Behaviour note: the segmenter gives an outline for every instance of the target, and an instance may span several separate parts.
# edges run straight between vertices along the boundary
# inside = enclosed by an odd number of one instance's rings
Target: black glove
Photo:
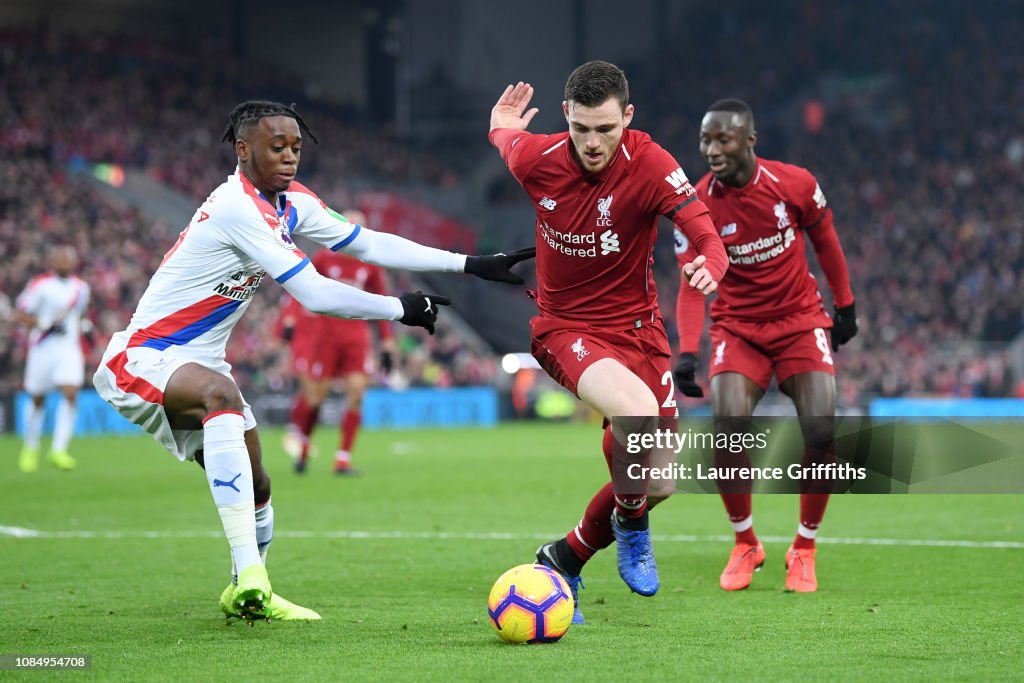
[[[686,396],[696,398],[702,398],[704,394],[703,390],[695,379],[695,375],[698,363],[697,355],[692,353],[687,352],[680,355],[680,359],[674,371],[674,378],[676,383],[676,387]]]
[[[420,291],[413,293],[406,293],[399,297],[405,311],[399,322],[408,326],[417,326],[425,328],[432,336],[435,330],[434,323],[436,322],[440,305],[450,305],[450,300],[442,296],[430,294],[424,294]]]
[[[394,367],[393,354],[388,351],[382,351],[380,357],[380,364],[382,372],[386,375],[389,375],[392,371]]]
[[[486,280],[520,285],[525,283],[523,278],[510,272],[510,268],[519,262],[536,257],[536,247],[530,247],[513,252],[509,254],[501,253],[485,256],[467,256],[465,267],[465,272]]]
[[[858,326],[856,318],[855,304],[851,304],[842,308],[836,308],[831,331],[831,342],[833,349],[835,349],[851,340],[858,333]]]
[[[290,326],[286,326],[282,328],[281,335],[281,339],[286,342],[291,342],[293,338],[294,334],[294,327]]]
[[[53,335],[63,335],[66,331],[65,327],[63,323],[55,323],[42,333],[42,338],[44,338]]]

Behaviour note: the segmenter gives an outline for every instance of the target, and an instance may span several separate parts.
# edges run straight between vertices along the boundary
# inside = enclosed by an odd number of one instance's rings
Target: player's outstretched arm
[[[492,109],[490,119],[490,131],[501,128],[517,130],[521,131],[525,130],[539,110],[537,107],[527,109],[534,92],[532,85],[522,82],[508,85]]]
[[[375,294],[332,280],[321,275],[312,267],[306,267],[285,281],[283,285],[290,295],[311,312],[343,318],[396,320],[405,325],[423,327],[432,335],[440,306],[451,304],[446,297],[418,292],[395,297]]]
[[[508,254],[503,253],[481,256],[468,256],[425,246],[398,236],[363,228],[356,239],[344,248],[345,252],[365,262],[390,268],[398,268],[415,271],[465,272],[487,280],[523,285],[523,279],[510,271],[511,266],[535,256],[535,248],[524,249]]]

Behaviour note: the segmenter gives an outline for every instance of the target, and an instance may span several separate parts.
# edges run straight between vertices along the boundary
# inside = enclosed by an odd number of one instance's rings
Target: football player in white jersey
[[[45,414],[44,399],[47,393],[59,388],[61,395],[56,412],[53,437],[48,460],[62,471],[76,467],[76,460],[67,453],[76,418],[76,395],[84,380],[84,361],[80,337],[83,325],[89,322],[82,318],[88,304],[90,292],[88,285],[73,273],[78,262],[76,249],[70,246],[55,246],[49,252],[49,263],[51,270],[32,279],[16,301],[15,320],[31,327],[23,387],[30,397],[25,420],[25,440],[19,459],[19,467],[24,473],[38,470],[40,443]]]
[[[439,306],[450,303],[443,297],[416,292],[393,297],[368,293],[321,276],[291,239],[294,234],[376,265],[419,271],[465,272],[490,280],[519,284],[524,281],[508,269],[533,255],[533,250],[487,256],[467,256],[427,247],[394,235],[376,232],[349,222],[294,179],[305,135],[317,141],[295,109],[275,102],[251,101],[238,105],[231,114],[224,139],[232,144],[239,160],[237,170],[205,200],[153,276],[127,329],[113,336],[93,380],[100,395],[128,419],[141,426],[180,460],[194,459],[203,467],[231,549],[234,578],[221,595],[221,608],[230,618],[299,620],[320,618],[314,611],[289,603],[273,591],[264,565],[273,527],[269,478],[262,465],[255,418],[230,373],[225,357],[229,336],[265,275],[281,283],[291,296],[313,312],[340,317],[395,320],[433,332]]]

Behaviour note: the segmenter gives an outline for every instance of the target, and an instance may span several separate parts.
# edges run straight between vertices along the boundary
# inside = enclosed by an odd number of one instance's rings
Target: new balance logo
[[[236,474],[232,480],[226,482],[215,478],[213,481],[213,488],[222,487],[228,487],[240,493],[240,490],[236,487],[234,483],[241,475],[241,473]]]
[[[538,203],[540,206],[549,211],[553,211],[557,206],[557,202],[549,197],[545,196]]]
[[[675,190],[675,194],[680,195],[684,194],[691,195],[694,191],[690,185],[687,177],[684,172],[680,167],[664,178]]]
[[[620,252],[620,246],[618,234],[608,230],[600,235],[601,243],[601,254],[606,255],[612,252]]]
[[[571,349],[577,356],[577,361],[582,361],[590,352],[584,347],[582,337],[579,337],[572,345]]]
[[[720,234],[721,237],[725,237],[729,235],[735,234],[737,230],[737,223],[731,223],[722,227]]]

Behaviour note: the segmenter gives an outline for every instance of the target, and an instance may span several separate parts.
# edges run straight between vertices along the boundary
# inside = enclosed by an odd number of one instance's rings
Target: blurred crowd
[[[662,55],[625,66],[638,112],[633,123],[675,154],[694,181],[707,170],[697,151],[698,126],[708,103],[723,97],[741,97],[755,108],[761,155],[810,168],[829,200],[850,267],[862,333],[836,354],[842,403],[853,406],[873,396],[918,395],[1001,396],[1024,393],[1011,372],[1005,346],[1024,326],[1024,53],[1014,47],[1024,28],[1024,17],[991,0],[943,5],[917,0],[823,6],[810,0],[756,5],[727,0],[708,13],[696,5],[684,16],[687,40],[670,41]],[[24,30],[0,32],[0,263],[0,299],[13,299],[32,275],[43,269],[46,244],[74,243],[83,257],[82,276],[92,285],[99,342],[92,363],[109,334],[123,328],[155,267],[182,227],[156,223],[111,202],[67,169],[80,160],[115,162],[143,170],[200,201],[234,169],[232,151],[218,136],[234,103],[257,95],[295,103],[324,147],[304,146],[303,175],[328,203],[343,210],[355,197],[349,181],[453,188],[459,180],[439,158],[412,150],[351,112],[338,111],[303,96],[301,79],[272,69],[246,70],[246,92],[236,85],[243,64],[212,43],[190,51],[122,36],[78,38]],[[495,358],[448,326],[435,337],[403,330],[404,374],[409,384],[445,386],[493,381],[498,371]],[[272,336],[280,288],[264,287],[234,336],[229,350],[243,390],[289,390],[293,382],[283,344]],[[0,333],[0,395],[19,387],[24,335]],[[667,327],[674,336],[674,298],[678,280],[669,239],[655,258]],[[507,178],[489,192],[493,201],[525,201],[525,195]]]
[[[56,243],[74,244],[81,257],[80,275],[92,286],[91,314],[98,330],[89,354],[89,370],[96,367],[109,336],[125,327],[151,276],[182,228],[145,218],[136,210],[115,204],[72,169],[90,161],[110,162],[141,170],[201,201],[235,169],[233,151],[219,136],[235,103],[253,97],[303,103],[297,108],[326,149],[322,154],[310,140],[304,145],[303,178],[324,178],[315,188],[327,203],[343,211],[354,199],[346,179],[356,177],[366,183],[451,185],[454,176],[433,157],[418,154],[346,114],[303,99],[300,81],[270,69],[247,70],[243,92],[233,77],[244,66],[212,43],[197,51],[120,36],[61,36],[48,31],[0,30],[0,263],[0,309],[11,304],[31,277],[45,270],[47,246]],[[436,338],[402,328],[399,382],[415,386],[448,386],[489,382],[497,370],[494,358],[443,323]],[[243,391],[290,390],[294,383],[285,344],[272,334],[282,289],[264,286],[232,336],[228,355]],[[20,389],[27,331],[0,323],[0,396]]]
[[[1014,48],[1024,27],[1024,14],[1010,12],[1006,3],[936,3],[914,2],[823,5],[809,1],[755,6],[724,2],[717,13],[694,12],[688,24],[696,41],[681,44],[678,59],[635,65],[627,71],[639,113],[635,124],[676,154],[693,180],[708,171],[697,150],[700,119],[711,101],[738,96],[752,105],[757,123],[760,155],[810,168],[826,193],[849,264],[861,328],[858,338],[835,354],[842,399],[849,406],[861,397],[905,395],[1002,396],[1024,393],[1012,375],[1005,345],[1024,329],[1024,54]],[[675,292],[677,281],[671,253],[659,254],[664,292]],[[678,64],[700,64],[699,54],[714,54],[714,61],[699,68],[673,68]],[[817,271],[821,289],[828,299],[826,281]],[[723,83],[744,83],[744,88],[726,87]]]

